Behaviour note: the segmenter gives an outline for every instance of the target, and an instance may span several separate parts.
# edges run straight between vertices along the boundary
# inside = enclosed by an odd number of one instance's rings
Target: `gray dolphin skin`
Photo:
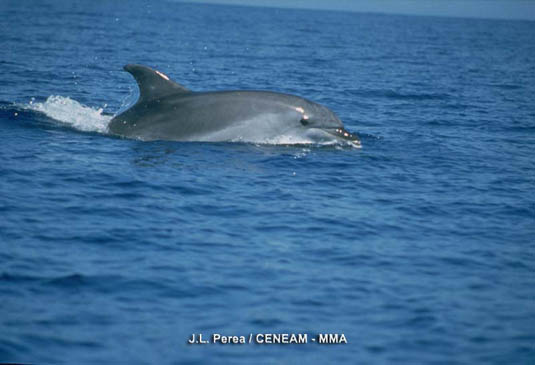
[[[282,144],[326,142],[332,141],[343,142],[359,147],[361,143],[356,136],[346,131],[340,119],[328,108],[300,97],[292,95],[265,91],[232,91],[194,92],[171,80],[163,73],[141,65],[129,64],[123,68],[136,79],[140,92],[139,100],[130,108],[112,119],[108,127],[110,132],[115,135],[149,141],[155,140],[223,142],[281,143]]]

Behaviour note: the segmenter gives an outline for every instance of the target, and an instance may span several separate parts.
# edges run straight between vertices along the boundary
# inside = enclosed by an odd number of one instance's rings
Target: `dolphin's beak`
[[[324,129],[324,131],[338,138],[351,143],[356,146],[360,147],[361,146],[361,142],[360,141],[356,135],[351,133],[345,129],[341,127],[337,128],[331,129]]]

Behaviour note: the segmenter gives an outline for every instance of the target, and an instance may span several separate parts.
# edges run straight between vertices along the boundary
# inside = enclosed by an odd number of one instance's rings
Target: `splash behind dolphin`
[[[193,92],[171,80],[164,74],[145,66],[130,64],[123,68],[133,75],[137,82],[140,90],[140,96],[137,102],[130,108],[112,119],[109,125],[109,131],[114,134],[130,138],[145,140],[200,141],[214,142],[233,141],[264,143],[282,138],[288,141],[304,141],[317,142],[334,140],[348,142],[355,146],[361,146],[358,138],[344,129],[343,124],[333,112],[324,106],[294,95],[262,91],[235,91]]]

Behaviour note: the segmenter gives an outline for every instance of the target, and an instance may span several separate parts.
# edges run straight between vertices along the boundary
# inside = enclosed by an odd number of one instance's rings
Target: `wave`
[[[50,95],[44,102],[37,102],[33,99],[22,108],[40,112],[53,119],[73,127],[78,130],[86,132],[108,133],[108,124],[114,116],[103,114],[103,108],[98,108],[86,106],[68,97],[54,95]]]
[[[416,101],[431,100],[446,100],[450,98],[450,95],[443,93],[412,93],[398,92],[394,90],[390,89],[367,90],[363,89],[350,89],[345,92],[351,96],[375,98],[381,98],[399,100],[412,100]]]

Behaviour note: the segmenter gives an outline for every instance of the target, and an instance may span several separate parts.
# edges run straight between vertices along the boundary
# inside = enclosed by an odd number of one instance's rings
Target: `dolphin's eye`
[[[309,118],[306,114],[302,116],[301,121],[300,119],[301,124],[305,126],[309,124]]]

